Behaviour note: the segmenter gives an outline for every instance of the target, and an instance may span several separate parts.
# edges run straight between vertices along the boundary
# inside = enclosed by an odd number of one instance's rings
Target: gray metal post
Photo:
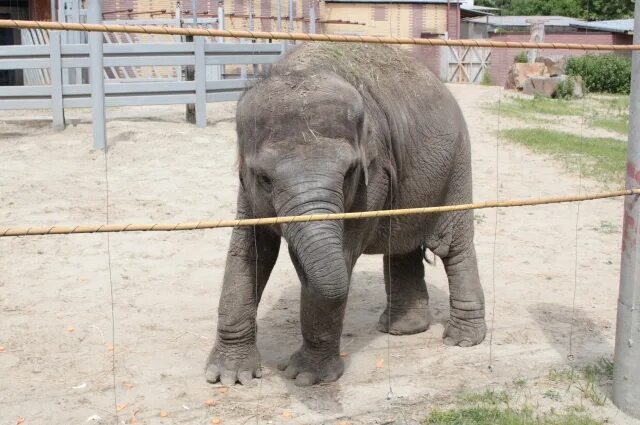
[[[187,122],[192,123],[196,123],[196,117],[195,104],[186,104],[186,118]],[[185,80],[190,81],[194,81],[195,77],[195,68],[189,65],[185,67]],[[192,25],[195,29],[197,26],[197,0],[192,0],[192,15],[193,19]],[[186,42],[193,42],[195,47],[195,42],[193,36],[186,36]]]
[[[294,2],[293,0],[289,0],[288,3],[289,26],[289,31],[292,32],[294,31],[294,18],[293,14],[294,8]]]
[[[310,7],[309,14],[310,25],[309,26],[309,32],[313,34],[316,33],[316,13],[315,4],[312,3]]]
[[[614,366],[613,403],[623,411],[640,419],[640,240],[638,230],[640,219],[640,196],[630,196],[625,199],[620,284],[618,303]],[[640,130],[640,51],[632,53],[632,77],[630,107],[630,122],[626,184],[628,189],[640,187]],[[635,3],[635,20],[634,43],[640,43],[640,0]]]
[[[202,128],[206,127],[207,120],[206,111],[206,73],[205,50],[205,37],[196,37],[194,41],[195,67],[195,75],[196,115],[196,123],[197,127]]]
[[[277,30],[278,32],[282,32],[282,17],[281,4],[281,0],[277,0],[276,4],[277,8]]]
[[[175,14],[175,26],[179,28],[182,27],[182,14],[181,3],[178,1],[176,5]],[[180,66],[176,66],[176,77],[178,81],[182,81],[184,77],[183,74],[183,68]],[[184,37],[180,35],[180,41],[182,42],[184,41]]]
[[[65,127],[63,100],[63,83],[61,57],[61,35],[59,31],[50,31],[50,61],[51,83],[51,103],[53,126],[54,130],[63,130]]]
[[[89,37],[91,66],[90,71],[91,96],[92,106],[92,122],[93,130],[94,148],[99,149],[106,149],[106,134],[104,92],[103,35],[101,32],[90,32]],[[88,22],[98,24],[102,23],[102,0],[89,0],[88,18]]]

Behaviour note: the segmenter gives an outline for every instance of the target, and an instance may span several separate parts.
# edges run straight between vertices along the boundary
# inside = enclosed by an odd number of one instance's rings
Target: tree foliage
[[[633,17],[635,0],[475,0],[477,5],[482,6],[500,8],[503,15],[556,16],[566,16],[589,20],[603,20],[629,18]]]

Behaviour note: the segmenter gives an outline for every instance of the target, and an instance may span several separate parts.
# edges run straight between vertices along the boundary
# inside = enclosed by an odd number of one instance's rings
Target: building
[[[486,38],[496,41],[524,42],[531,41],[531,24],[544,24],[544,42],[597,44],[607,45],[632,44],[633,19],[612,21],[592,22],[586,22],[578,19],[560,16],[486,16],[463,19],[461,34],[463,38]],[[521,53],[523,49],[493,49],[491,57],[490,73],[492,81],[501,86],[505,83],[509,69],[512,65],[516,56]],[[584,55],[585,51],[575,50],[542,50],[538,55],[561,56],[577,56]]]

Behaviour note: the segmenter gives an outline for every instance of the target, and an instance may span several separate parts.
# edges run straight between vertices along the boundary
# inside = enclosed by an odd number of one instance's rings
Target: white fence
[[[91,68],[95,62],[105,69],[124,67],[165,66],[179,67],[190,66],[195,68],[194,81],[162,80],[153,81],[135,80],[109,80],[96,82],[104,85],[104,106],[133,106],[171,104],[195,104],[196,125],[206,127],[206,106],[207,102],[229,101],[238,99],[247,86],[249,79],[207,79],[207,66],[253,65],[252,69],[268,66],[279,59],[284,45],[277,43],[227,43],[209,42],[200,36],[192,42],[175,43],[121,44],[103,44],[103,55],[95,59],[90,44],[62,44],[62,32],[50,31],[48,45],[0,46],[0,70],[24,70],[28,72],[47,70],[50,77],[50,85],[0,86],[0,109],[52,109],[54,128],[64,128],[64,108],[92,107],[97,100],[92,97],[93,83],[72,84],[62,78],[66,69]]]

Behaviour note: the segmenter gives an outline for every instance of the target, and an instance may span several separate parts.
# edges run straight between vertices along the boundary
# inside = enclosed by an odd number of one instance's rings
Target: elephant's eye
[[[272,181],[269,177],[264,174],[260,173],[256,174],[256,179],[259,185],[261,185],[265,190],[270,191],[272,185]]]

